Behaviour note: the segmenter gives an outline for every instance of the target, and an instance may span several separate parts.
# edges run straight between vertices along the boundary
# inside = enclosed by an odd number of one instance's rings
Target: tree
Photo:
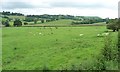
[[[5,24],[5,27],[9,27],[10,25],[8,20],[6,20],[4,24]]]
[[[26,23],[25,21],[24,25],[28,25],[27,21]]]
[[[34,20],[34,24],[36,24],[38,20],[36,17]]]
[[[41,19],[41,23],[44,23],[44,19]]]
[[[107,25],[107,29],[112,29],[113,31],[114,32],[119,30],[120,28],[120,19],[113,19],[109,20],[109,21]]]
[[[20,19],[17,19],[15,20],[13,25],[19,27],[17,26],[22,26],[22,21],[21,23]]]

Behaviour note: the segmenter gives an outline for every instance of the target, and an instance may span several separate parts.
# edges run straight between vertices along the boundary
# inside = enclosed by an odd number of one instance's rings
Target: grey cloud
[[[26,8],[50,8],[59,7],[66,8],[64,7],[78,8],[85,8],[83,9],[87,8],[91,9],[92,7],[92,9],[99,8],[110,8],[114,9],[114,7],[110,7],[106,5],[99,3],[82,3],[78,2],[80,3],[74,2],[67,2],[69,1],[65,2],[64,1],[62,2],[63,1],[59,2],[51,2],[43,3],[43,5],[33,5],[28,2],[29,3],[25,2],[21,2],[17,1],[19,2],[6,2],[2,3],[2,6],[0,3],[0,6],[4,9],[14,9],[19,8],[17,9]]]
[[[82,3],[70,2],[54,2],[49,4],[53,7],[70,7],[74,8],[72,7],[77,8],[107,8],[109,7],[102,4],[98,3],[91,4],[93,3],[88,3],[84,4],[86,3]]]
[[[118,16],[120,19],[120,0],[118,3]]]
[[[4,9],[10,9],[23,8],[32,8],[36,7],[28,3],[22,2],[4,2],[6,3],[2,3],[1,7]]]

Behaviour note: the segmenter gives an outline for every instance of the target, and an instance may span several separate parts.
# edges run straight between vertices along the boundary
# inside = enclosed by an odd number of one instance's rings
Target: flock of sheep
[[[96,35],[98,36],[96,37],[100,37],[107,36],[110,34],[108,33],[100,33]],[[78,36],[83,36],[85,34],[81,34]]]
[[[100,33],[95,36],[100,37],[108,36],[110,34],[107,32],[105,33]],[[38,34],[41,35],[45,35],[43,33],[39,32]],[[37,35],[31,32],[28,32],[34,35],[34,36]],[[80,37],[84,35],[85,34],[79,34]],[[52,28],[50,26],[51,32],[52,30]],[[52,34],[54,33],[50,33]],[[44,29],[45,29],[45,28],[44,27]],[[56,27],[56,29],[57,29],[57,28]]]
[[[100,33],[96,35],[98,36],[96,37],[101,37],[108,36],[110,34],[108,33]],[[41,35],[44,35],[40,32],[37,34]],[[80,37],[84,35],[85,34],[79,34]],[[36,34],[32,34],[35,36]],[[32,33],[31,31],[30,33]]]

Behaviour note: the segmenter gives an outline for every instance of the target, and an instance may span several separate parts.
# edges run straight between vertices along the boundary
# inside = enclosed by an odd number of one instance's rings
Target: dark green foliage
[[[111,37],[112,36],[108,36],[106,37],[105,38],[105,45],[103,49],[101,51],[102,55],[101,58],[98,59],[99,62],[98,65],[102,66],[102,69],[107,70],[109,69],[107,68],[114,67],[112,66],[113,64],[115,68],[115,66],[118,66],[116,65],[118,62],[118,57],[119,59],[118,55],[118,51],[117,42],[113,41]],[[101,62],[102,65],[100,65]]]
[[[6,16],[1,17],[3,18],[10,19],[8,18],[10,17]]]
[[[120,28],[120,19],[113,19],[109,20],[109,21],[107,25],[107,29],[110,29],[114,31],[112,32],[118,31]]]
[[[50,22],[52,20],[50,19],[46,19],[46,22]]]
[[[41,23],[44,23],[44,19],[41,19]]]
[[[83,19],[85,20],[73,21],[72,24],[91,24],[100,22],[104,22],[102,20],[92,19]]]
[[[34,17],[25,17],[25,21],[30,22],[34,21]]]
[[[9,27],[10,25],[8,20],[7,20],[4,22],[5,26],[5,27]]]
[[[38,20],[36,17],[34,20],[34,24],[36,24]]]
[[[2,20],[2,25],[5,25],[5,21]]]
[[[27,21],[26,23],[25,21],[24,25],[28,25]]]
[[[120,62],[120,30],[118,33],[118,46],[117,44],[118,48],[118,62]]]
[[[108,37],[106,37],[105,40],[105,45],[102,51],[103,56],[105,60],[111,60],[112,59],[111,55],[112,57],[111,53],[113,52],[111,52],[112,50],[111,46],[112,48],[111,43],[112,42],[111,39]]]
[[[12,11],[12,13],[8,11],[5,12],[4,10],[2,13],[2,15],[13,15],[20,16],[24,16],[24,14],[18,13],[13,13]]]
[[[22,22],[18,19],[15,20],[13,25],[19,27],[17,26],[22,26]]]

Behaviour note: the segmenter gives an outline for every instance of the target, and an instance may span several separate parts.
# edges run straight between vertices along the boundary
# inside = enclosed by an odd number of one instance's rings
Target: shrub
[[[5,25],[5,21],[2,20],[2,25]]]
[[[36,24],[38,20],[36,17],[34,20],[34,24]]]
[[[118,31],[120,28],[120,19],[113,19],[109,20],[109,21],[107,25],[107,29],[110,29],[114,31],[112,32]]]
[[[25,17],[25,21],[30,22],[34,21],[34,17]]]
[[[25,21],[24,25],[28,25],[27,21],[26,23]]]
[[[50,19],[46,19],[46,22],[50,22],[52,20]]]
[[[118,62],[118,49],[116,41],[113,41],[111,37],[113,36],[109,36],[105,37],[105,45],[103,49],[101,50],[101,54],[102,54],[101,58],[98,59],[101,59],[97,61],[100,61],[99,65],[101,63],[103,65],[100,65],[104,67],[103,68],[104,70],[108,70],[112,68],[113,69],[117,69],[118,65],[116,65]]]
[[[13,25],[19,27],[17,26],[22,26],[22,22],[18,19],[15,20]]]
[[[41,19],[41,23],[44,23],[44,19]]]
[[[9,27],[10,25],[8,20],[6,20],[4,24],[5,24],[5,27]]]

